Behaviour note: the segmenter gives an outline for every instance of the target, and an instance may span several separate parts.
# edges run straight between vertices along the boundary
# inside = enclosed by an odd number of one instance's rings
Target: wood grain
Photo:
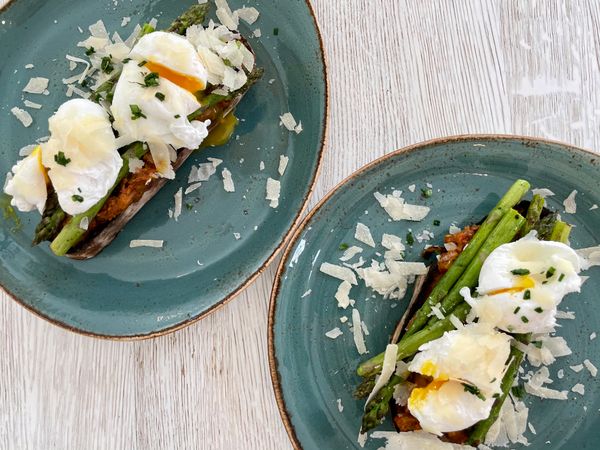
[[[501,0],[398,0],[346,1],[313,0],[328,54],[331,91],[331,121],[328,149],[312,205],[338,182],[364,164],[395,149],[429,138],[462,133],[513,133],[552,138],[593,149],[600,145],[600,10],[594,0],[509,2]],[[291,448],[278,416],[269,380],[266,353],[266,310],[274,269],[270,269],[232,303],[201,322],[175,334],[150,341],[131,343],[105,342],[73,335],[35,318],[2,294],[0,309],[0,449],[282,449]],[[243,373],[245,384],[237,382]]]

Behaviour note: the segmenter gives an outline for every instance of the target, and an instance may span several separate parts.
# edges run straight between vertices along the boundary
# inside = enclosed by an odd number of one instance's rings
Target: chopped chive
[[[552,266],[547,270],[545,277],[546,275],[546,278],[550,278],[555,274],[556,270],[556,268]]]
[[[156,72],[151,72],[145,76],[144,79],[144,87],[155,87],[159,85],[159,74]]]
[[[412,232],[408,232],[406,236],[406,240],[407,244],[412,246],[413,245],[415,241]]]
[[[524,276],[530,274],[530,272],[528,269],[522,268],[517,268],[519,269],[514,269],[510,272],[514,275]]]
[[[186,207],[189,211],[190,210],[193,208],[193,204],[189,203],[186,203]]]
[[[349,247],[350,246],[346,243],[341,243],[339,246],[339,250],[344,251],[348,249]]]
[[[104,73],[109,74],[114,70],[114,67],[112,63],[112,56],[110,55],[102,58],[101,63],[101,69]]]
[[[72,197],[71,197],[74,202],[78,202],[80,203],[84,201],[84,198],[82,196],[78,195],[72,195]]]
[[[273,31],[273,35],[277,36],[279,33],[279,28],[274,28]]]
[[[425,198],[429,198],[432,196],[433,192],[431,188],[425,188],[421,189],[421,195]]]
[[[437,219],[433,221],[433,225],[436,226],[440,226],[441,223],[439,219],[438,221]]]
[[[525,300],[530,300],[531,298],[531,292],[528,288],[524,293],[523,298]]]
[[[176,119],[180,118],[181,116],[178,114],[177,114],[173,117]]]
[[[89,56],[90,56],[95,53],[95,49],[92,45],[91,47],[87,48],[85,52],[86,55]]]
[[[145,60],[141,61],[139,64],[138,62],[138,67],[142,67],[146,65],[148,63],[146,62],[148,61]]]
[[[513,314],[517,314],[520,310],[520,307],[516,307],[514,311],[513,310]]]
[[[130,105],[129,104],[132,115],[131,118],[132,120],[136,120],[140,118],[147,118],[143,113],[139,106],[134,104],[135,105]]]
[[[521,316],[521,321],[524,323],[528,323],[529,321],[529,319],[525,316]]]
[[[131,61],[131,58],[126,58],[121,61],[123,62],[121,63],[126,64]]]
[[[475,386],[463,383],[464,391],[472,394],[484,401],[486,400],[486,399],[478,388]]]
[[[65,166],[71,162],[71,159],[67,158],[64,153],[63,151],[59,151],[58,153],[54,155],[54,159],[56,163],[60,165]]]
[[[161,101],[164,101],[166,97],[165,96],[164,94],[160,92],[156,92],[155,95],[155,97]]]
[[[564,272],[563,274],[562,272],[558,279],[559,282],[562,282],[564,280],[565,276]]]
[[[509,332],[513,332],[514,331],[514,327],[510,325],[507,327],[507,328]]]
[[[537,341],[533,342],[534,346],[539,349],[542,348],[542,343],[543,345],[542,341]]]
[[[543,308],[539,307],[537,307],[533,310],[538,313],[542,313],[543,312]]]

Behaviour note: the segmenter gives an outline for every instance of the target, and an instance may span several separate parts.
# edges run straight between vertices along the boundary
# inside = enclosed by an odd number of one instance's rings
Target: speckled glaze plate
[[[348,324],[340,323],[340,316],[350,316],[349,312],[338,308],[334,297],[339,281],[318,272],[322,262],[336,262],[341,255],[340,243],[358,244],[353,237],[357,220],[369,226],[377,243],[384,232],[404,237],[411,227],[415,235],[425,229],[431,230],[440,240],[452,223],[462,226],[482,219],[517,178],[528,179],[534,187],[549,187],[556,195],[547,200],[552,208],[563,211],[562,201],[577,188],[577,215],[562,215],[575,226],[571,240],[575,249],[600,243],[600,210],[588,210],[595,204],[600,204],[600,159],[598,155],[562,144],[528,138],[501,136],[462,136],[427,142],[394,152],[361,169],[334,189],[306,218],[296,232],[280,264],[272,293],[269,322],[270,365],[276,397],[286,427],[295,448],[311,449],[359,449],[357,439],[364,402],[353,399],[352,392],[360,380],[354,371],[363,358],[358,356]],[[590,333],[600,331],[600,309],[598,305],[600,271],[597,266],[585,274],[592,277],[585,283],[581,294],[568,296],[560,306],[576,313],[576,320],[563,320],[558,334],[565,337],[573,351],[572,355],[559,359],[550,369],[553,389],[568,390],[578,382],[586,386],[585,396],[569,392],[569,401],[563,402],[527,397],[531,422],[538,434],[526,433],[532,449],[597,449],[600,436],[600,391],[598,382],[585,370],[577,374],[568,368],[587,358],[600,365],[600,343],[589,339]],[[383,350],[396,323],[403,314],[407,301],[391,301],[372,297],[362,283],[350,292],[369,331],[366,342],[371,357]],[[394,189],[402,190],[407,202],[431,206],[431,212],[423,222],[392,222],[373,197],[374,192],[390,193]],[[424,242],[407,251],[406,260],[419,261]],[[339,326],[344,334],[333,341],[325,336],[325,332]],[[420,188],[433,184],[433,196],[427,199],[420,197]],[[370,438],[364,448],[372,450],[382,447],[385,442]],[[361,246],[366,250],[361,254],[368,262],[374,252],[383,250]],[[558,379],[556,375],[558,369],[566,369],[564,379]],[[412,184],[417,185],[414,194],[406,188]],[[381,429],[392,429],[389,419]],[[338,411],[338,398],[343,406],[343,412]],[[440,220],[440,226],[433,226],[433,220]]]
[[[23,306],[56,324],[84,334],[116,338],[143,338],[165,333],[195,322],[237,294],[268,265],[298,220],[313,187],[322,157],[327,115],[327,87],[324,57],[318,28],[308,0],[263,0],[250,3],[262,13],[254,26],[240,25],[240,32],[248,38],[257,55],[257,64],[265,69],[265,76],[245,97],[236,112],[241,121],[234,139],[225,146],[204,150],[192,156],[168,185],[129,223],[115,241],[97,257],[85,262],[54,257],[46,244],[32,249],[30,243],[39,214],[20,214],[21,228],[5,217],[0,226],[0,285]],[[48,134],[47,119],[66,98],[62,78],[71,76],[65,54],[81,55],[75,44],[88,36],[87,27],[102,18],[109,32],[117,31],[125,39],[137,24],[158,17],[158,29],[168,26],[175,17],[197,1],[156,0],[99,0],[91,2],[72,0],[13,0],[0,14],[0,172],[3,178],[18,158],[18,149]],[[225,160],[219,169],[228,168],[232,174],[237,192],[225,193],[220,176],[215,176],[183,201],[193,209],[185,208],[177,223],[167,216],[175,192],[186,183],[191,165],[206,161],[209,156]],[[279,155],[289,156],[289,164],[281,183],[280,207],[273,209],[265,199],[267,177],[278,178]],[[41,110],[30,110],[35,122],[26,129],[9,113],[13,106],[23,107],[23,97],[44,105]],[[49,96],[22,94],[21,89],[34,76],[50,77]],[[290,133],[279,125],[279,116],[290,110],[306,130],[300,134]],[[164,239],[164,249],[128,248],[131,239]],[[229,0],[230,6],[236,9],[249,2]],[[262,38],[251,37],[256,27],[262,30]],[[130,24],[121,28],[122,17],[131,17]],[[262,160],[266,169],[258,169]]]

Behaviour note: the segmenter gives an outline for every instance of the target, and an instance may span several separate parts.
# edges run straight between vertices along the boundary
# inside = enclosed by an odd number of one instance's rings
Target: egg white
[[[174,178],[174,173],[170,165],[174,153],[169,151],[169,147],[197,149],[208,134],[209,121],[188,121],[187,116],[201,107],[195,96],[166,79],[159,78],[157,87],[144,87],[144,77],[151,72],[144,67],[139,67],[136,62],[131,61],[123,67],[123,71],[115,90],[111,111],[114,118],[113,126],[119,133],[119,145],[125,145],[137,141],[147,142],[149,146],[158,171],[163,177]],[[137,106],[145,117],[134,118],[132,114],[131,105]],[[165,96],[163,102],[155,95],[159,92]]]
[[[12,197],[11,201],[11,205],[16,207],[19,211],[28,212],[37,209],[41,215],[44,210],[47,197],[46,175],[41,160],[41,150],[38,146],[30,155],[20,161],[13,167],[11,172],[7,177],[7,181],[4,188],[4,192]]]
[[[107,113],[100,105],[84,99],[74,99],[63,104],[49,120],[50,138],[48,142],[42,145],[42,163],[48,170],[48,175],[57,194],[60,206],[68,214],[73,215],[85,212],[105,196],[114,184],[123,163],[118,151],[115,137]],[[60,151],[69,161],[66,165],[62,165],[56,160]]]

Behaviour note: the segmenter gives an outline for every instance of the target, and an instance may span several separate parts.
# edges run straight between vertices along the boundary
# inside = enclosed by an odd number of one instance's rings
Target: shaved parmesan
[[[130,248],[147,247],[158,248],[162,248],[164,244],[164,240],[132,240],[130,243]]]
[[[28,100],[24,100],[24,105],[27,107],[35,109],[41,109],[42,107],[42,105],[37,103],[32,102]]]
[[[362,252],[364,250],[360,247],[356,246],[352,246],[350,247],[344,251],[343,255],[339,258],[340,261],[345,262],[350,260],[356,255]]]
[[[405,432],[400,433],[387,431],[376,431],[371,434],[371,437],[377,439],[386,439],[386,445],[378,450],[464,450],[473,450],[474,447],[444,442],[434,435],[423,431]]]
[[[227,192],[235,192],[235,188],[231,173],[228,169],[224,168],[222,172],[224,190]]]
[[[141,159],[133,157],[129,157],[128,160],[129,173],[135,173],[141,169],[144,165],[145,163]]]
[[[352,286],[350,282],[344,280],[339,286],[336,292],[335,297],[338,303],[338,307],[345,309],[350,305],[352,301],[349,297],[349,294]]]
[[[41,77],[32,77],[22,91],[27,93],[36,94],[43,94],[48,87],[49,79]]]
[[[426,217],[430,211],[430,207],[407,204],[402,197],[391,195],[383,195],[376,191],[374,195],[381,206],[394,221],[406,220],[413,221],[420,221]]]
[[[175,195],[174,196],[174,209],[173,218],[178,222],[178,218],[181,214],[182,208],[182,188],[179,188]]]
[[[123,17],[121,23],[121,27],[124,27],[128,25],[131,20],[131,17],[126,16],[128,17]]]
[[[339,327],[336,327],[331,330],[325,333],[325,336],[331,339],[335,339],[343,334]]]
[[[312,289],[310,289],[308,290],[302,294],[301,298],[305,298],[309,296],[312,292]]]
[[[342,404],[342,401],[339,397],[337,400],[338,411],[341,413],[343,412],[344,408]]]
[[[384,356],[381,373],[377,380],[377,381],[365,403],[365,410],[367,405],[381,389],[381,388],[387,384],[391,377],[394,373],[396,369],[396,358],[398,347],[398,345],[394,344],[388,344],[385,351]]]
[[[30,155],[37,146],[38,145],[29,145],[22,147],[19,151],[19,156],[23,156],[22,157]]]
[[[589,209],[590,211],[598,209],[598,205],[597,204],[593,204]]]
[[[319,270],[323,273],[343,281],[347,281],[349,283],[353,285],[357,285],[357,280],[355,275],[353,271],[347,268],[325,262],[321,264],[321,265]]]
[[[375,243],[369,228],[365,225],[359,222],[356,225],[355,238],[359,241],[374,248],[375,247]]]
[[[582,371],[584,367],[583,364],[578,364],[580,365],[570,366],[569,366],[571,370],[575,372],[576,373],[578,373]]]
[[[556,313],[556,318],[559,319],[564,319],[573,320],[577,317],[575,317],[575,313],[571,311],[562,311],[558,310]]]
[[[280,160],[278,170],[280,176],[283,176],[286,170],[289,160],[288,156],[280,155]]]
[[[368,353],[364,340],[363,331],[362,331],[360,314],[357,309],[353,309],[352,312],[353,334],[354,340],[355,345],[358,352],[361,355]]]
[[[254,30],[253,35],[254,37],[259,38],[262,36],[262,33],[260,28],[258,28]]]
[[[554,193],[554,192],[549,189],[545,188],[540,188],[536,189],[532,189],[532,191],[533,195],[537,195],[543,198],[545,198],[556,195]]]
[[[600,246],[596,246],[594,247],[590,247],[576,250],[577,253],[583,260],[582,268],[585,270],[589,269],[591,267],[600,265]]]
[[[585,386],[583,385],[584,384],[578,383],[572,387],[571,390],[571,391],[579,394],[583,396],[584,394],[585,396]]]
[[[280,125],[284,126],[288,131],[294,131],[297,124],[296,120],[290,112],[287,112],[280,116]]]
[[[527,393],[541,398],[559,400],[567,400],[568,398],[567,391],[560,391],[544,387],[532,387],[526,382],[524,386]]]
[[[32,124],[33,120],[30,114],[26,111],[22,109],[17,107],[13,107],[10,112],[24,125],[22,126],[28,127]]]
[[[585,367],[593,377],[596,377],[598,372],[598,370],[595,365],[590,362],[589,359],[585,359],[583,363],[583,364]]]
[[[577,193],[578,193],[577,190],[573,190],[569,195],[563,202],[564,207],[565,209],[565,213],[571,214],[575,214],[577,210],[577,207],[575,198]]]
[[[255,23],[259,16],[259,13],[257,9],[253,7],[244,7],[235,11],[240,19],[244,20],[244,21],[250,25],[254,23]]]
[[[272,179],[268,177],[266,187],[266,200],[270,200],[270,208],[277,208],[279,205],[279,201],[281,188],[280,181]]]
[[[89,224],[89,218],[86,216],[85,216],[80,220],[79,227],[80,229],[84,230],[88,230]]]
[[[198,182],[199,183],[194,183],[188,186],[185,191],[184,194],[187,195],[195,191],[201,187],[202,183]]]
[[[26,69],[33,69],[34,67],[34,65],[32,64],[28,64],[24,66]]]

